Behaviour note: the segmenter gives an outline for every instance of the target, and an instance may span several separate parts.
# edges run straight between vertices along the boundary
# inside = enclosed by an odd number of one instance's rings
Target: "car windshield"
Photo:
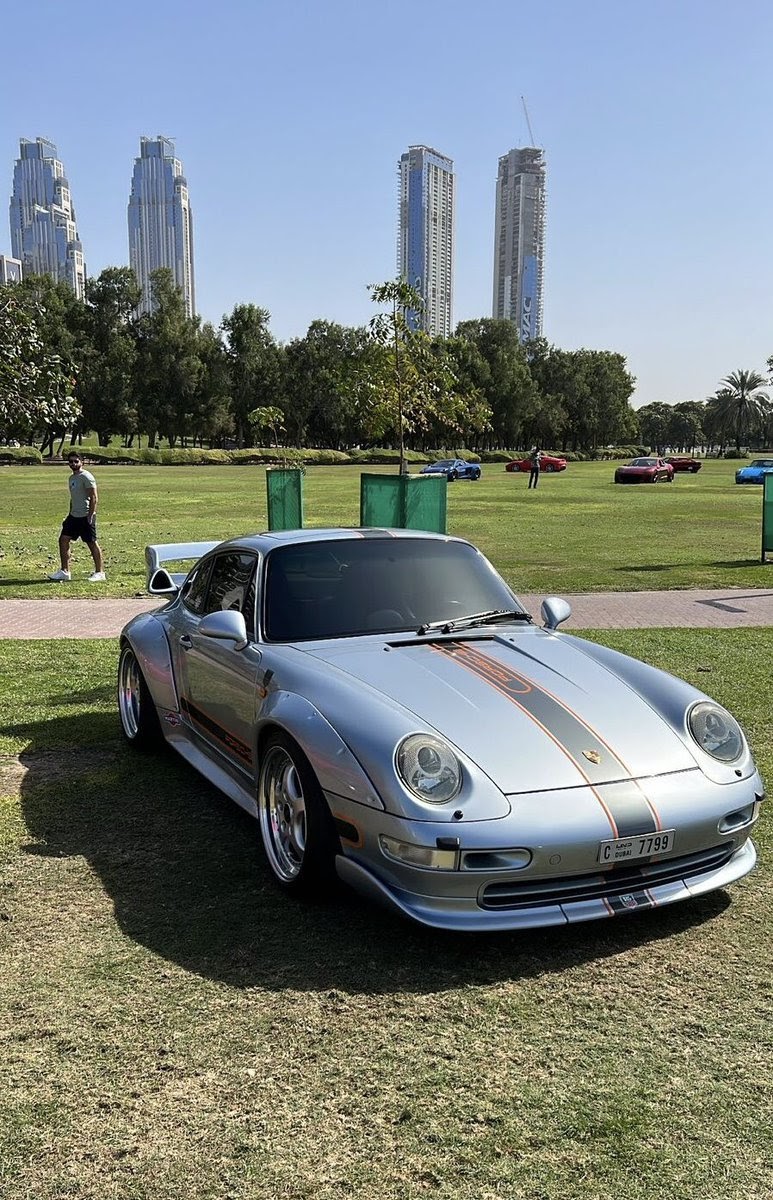
[[[292,545],[274,549],[266,559],[262,620],[264,635],[267,641],[298,641],[380,633],[415,632],[420,626],[463,619],[469,615],[520,608],[512,593],[486,560],[474,547],[465,543],[420,538],[366,537]]]
[[[637,458],[632,461],[631,465],[637,467],[647,467],[656,465],[658,459],[652,458]]]
[[[761,459],[755,460],[750,464],[753,467],[767,467],[765,468],[773,467],[773,459]]]
[[[430,465],[432,465],[435,468],[445,468],[454,466],[454,460],[442,460]]]

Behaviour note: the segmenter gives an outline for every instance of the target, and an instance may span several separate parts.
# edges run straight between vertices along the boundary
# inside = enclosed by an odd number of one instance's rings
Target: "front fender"
[[[267,697],[260,711],[257,731],[259,748],[263,732],[269,728],[279,726],[297,742],[310,762],[321,788],[327,793],[342,796],[356,803],[380,810],[385,807],[377,791],[361,765],[335,730],[310,701],[300,695],[278,690]]]
[[[131,645],[154,702],[157,708],[179,712],[179,705],[169,644],[164,627],[153,612],[137,615],[123,630],[121,641]]]

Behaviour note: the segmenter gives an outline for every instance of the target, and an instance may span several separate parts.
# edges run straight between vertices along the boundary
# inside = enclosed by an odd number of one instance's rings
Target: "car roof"
[[[414,539],[444,542],[464,542],[466,539],[420,530],[381,528],[313,528],[279,531],[270,531],[240,536],[222,542],[216,547],[219,553],[225,548],[247,549],[266,554],[280,546],[308,544],[330,541],[369,539],[387,541]]]

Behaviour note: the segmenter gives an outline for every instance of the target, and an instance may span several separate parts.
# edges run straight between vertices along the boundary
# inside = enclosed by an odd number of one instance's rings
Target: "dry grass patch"
[[[568,1197],[638,1200],[768,1200],[771,1008],[771,889],[766,866],[731,891],[641,917],[528,935],[448,937],[403,924],[346,893],[310,908],[278,895],[262,862],[252,822],[172,757],[137,758],[118,744],[109,647],[82,644],[83,698],[47,707],[46,696],[62,694],[52,644],[0,646],[0,665],[25,677],[0,739],[7,752],[0,810],[0,1054],[0,1179],[5,1200],[229,1200],[385,1200],[432,1196],[450,1200],[564,1200]],[[708,666],[742,720],[749,716],[737,678],[756,658],[750,639],[711,631],[687,637],[656,630],[651,656],[666,655],[683,674]],[[766,770],[773,768],[770,729],[760,722],[756,748]],[[768,859],[768,819],[760,838]]]

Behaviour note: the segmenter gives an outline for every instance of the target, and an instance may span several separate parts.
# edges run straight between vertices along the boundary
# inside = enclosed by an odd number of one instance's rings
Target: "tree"
[[[761,390],[766,382],[763,376],[752,370],[739,369],[733,372],[721,381],[720,388],[716,395],[718,412],[726,423],[733,426],[736,450],[740,453],[742,443],[749,435],[756,425],[762,424],[770,411],[770,400],[767,393]]]
[[[670,443],[670,433],[673,417],[673,411],[670,405],[664,402],[653,402],[648,405],[643,406],[637,410],[636,417],[638,422],[639,438],[644,444],[657,451],[664,451],[666,446]]]
[[[248,420],[251,428],[258,437],[266,428],[271,432],[274,447],[279,447],[279,434],[286,432],[282,420],[285,414],[281,408],[273,406],[266,406],[257,408],[248,414]]]
[[[202,367],[198,351],[199,320],[187,316],[182,290],[175,285],[171,271],[167,268],[159,268],[150,274],[152,311],[143,315],[137,323],[137,355],[135,366],[134,388],[137,399],[139,428],[147,432],[149,446],[154,445],[156,434],[160,432],[173,445],[197,430],[200,423],[198,404],[200,393],[198,389]]]
[[[420,312],[423,303],[417,291],[401,278],[368,288],[372,301],[388,307],[369,321],[369,331],[376,347],[380,350],[369,381],[369,394],[362,405],[370,435],[394,434],[399,448],[401,474],[405,471],[405,433],[423,435],[433,425],[463,438],[467,429],[480,430],[488,425],[490,413],[478,390],[461,384],[456,374],[454,360],[445,343],[410,327],[408,315]]]
[[[705,404],[700,401],[688,401],[674,405],[671,411],[671,417],[668,429],[668,445],[673,448],[694,453],[696,446],[705,444],[706,436],[703,425],[705,413]]]
[[[281,406],[283,371],[282,353],[268,327],[270,316],[269,311],[252,304],[242,304],[234,307],[232,313],[223,319],[221,327],[226,336],[232,407],[236,435],[239,446],[243,446],[250,430],[249,414],[257,407]]]
[[[497,448],[517,446],[523,440],[525,427],[539,423],[547,407],[540,404],[540,394],[531,372],[527,349],[520,342],[516,325],[512,321],[482,318],[458,323],[456,337],[448,347],[454,355],[461,377],[480,392],[491,411],[491,440]],[[464,342],[471,349],[463,350]]]
[[[83,410],[84,428],[96,430],[100,446],[107,446],[114,433],[130,436],[136,432],[137,412],[134,397],[134,371],[137,354],[136,339],[132,325],[134,313],[140,303],[142,292],[132,269],[125,267],[112,267],[104,269],[97,279],[88,279],[86,287],[85,332],[79,381],[79,394]]]
[[[73,427],[80,414],[80,409],[72,394],[73,379],[58,356],[50,351],[41,333],[41,327],[45,314],[39,302],[14,284],[0,288],[0,428],[5,436],[28,440],[42,433],[48,439]]]

